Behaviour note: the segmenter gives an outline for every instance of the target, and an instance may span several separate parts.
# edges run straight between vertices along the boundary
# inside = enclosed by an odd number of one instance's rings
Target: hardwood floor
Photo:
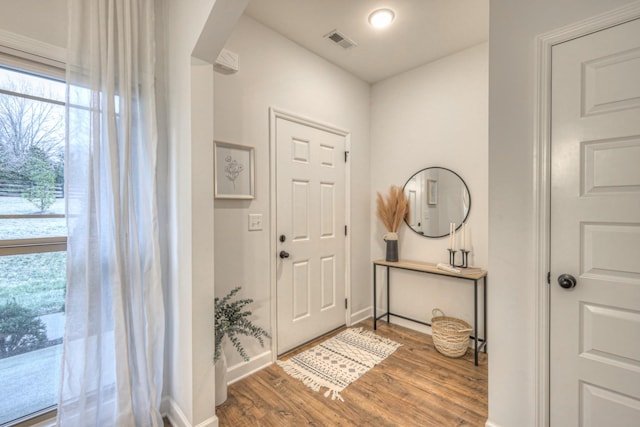
[[[461,359],[447,358],[436,351],[430,336],[384,322],[378,322],[377,333],[403,344],[397,351],[345,389],[341,394],[345,402],[324,398],[324,391],[317,393],[306,387],[302,382],[291,377],[275,364],[229,386],[227,401],[215,410],[222,426],[361,426],[484,426],[487,418],[487,354],[481,353],[479,357],[479,367],[474,366],[472,349]],[[282,357],[286,359],[339,332],[338,330]],[[371,330],[371,320],[353,326]]]

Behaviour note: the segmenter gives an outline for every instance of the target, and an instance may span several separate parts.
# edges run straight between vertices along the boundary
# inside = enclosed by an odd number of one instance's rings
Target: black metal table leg
[[[487,276],[485,275],[483,279],[484,279],[483,294],[483,304],[484,332],[483,336],[484,342],[484,352],[487,353],[487,348],[488,342],[487,338],[488,334],[487,332],[488,328],[487,323],[488,325],[487,318]]]
[[[477,280],[474,280],[474,343],[475,351],[474,355],[475,365],[478,366],[478,329],[477,325],[478,321],[478,299]]]
[[[376,292],[377,294],[376,287],[376,265],[374,262],[373,267],[373,329],[377,331],[377,322],[376,303]]]
[[[386,268],[386,276],[387,296],[387,324],[391,323],[390,322],[390,269],[388,265]]]

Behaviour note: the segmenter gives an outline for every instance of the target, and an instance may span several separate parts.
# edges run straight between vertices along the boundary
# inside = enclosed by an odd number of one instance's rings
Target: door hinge
[[[550,284],[551,282],[550,272],[548,272],[547,275],[547,283]]]
[[[348,227],[349,226],[345,225],[344,230],[344,235],[347,236],[348,234]]]
[[[345,163],[348,161],[348,157],[350,152],[349,151],[345,151],[344,153],[344,157]]]
[[[345,298],[345,309],[349,308],[348,307],[348,300],[349,299]]]

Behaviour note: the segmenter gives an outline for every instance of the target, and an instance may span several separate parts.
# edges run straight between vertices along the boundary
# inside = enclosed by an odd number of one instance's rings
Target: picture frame
[[[254,147],[220,141],[214,141],[214,199],[223,199],[250,200],[255,198],[255,152]]]
[[[427,204],[430,205],[437,205],[438,201],[438,184],[437,180],[429,179],[427,179]]]

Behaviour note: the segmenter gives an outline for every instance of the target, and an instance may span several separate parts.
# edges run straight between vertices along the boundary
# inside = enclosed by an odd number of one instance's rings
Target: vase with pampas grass
[[[378,191],[377,196],[377,215],[385,227],[387,232],[383,237],[386,243],[386,261],[395,262],[399,261],[398,252],[398,230],[403,220],[409,217],[409,211],[408,200],[402,188],[394,185],[390,187],[388,194],[384,198]]]

